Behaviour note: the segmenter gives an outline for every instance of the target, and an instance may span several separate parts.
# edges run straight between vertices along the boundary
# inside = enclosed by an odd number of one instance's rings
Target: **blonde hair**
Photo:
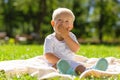
[[[52,15],[52,19],[53,21],[61,14],[65,14],[63,13],[70,15],[72,18],[74,22],[75,18],[75,17],[73,13],[70,9],[64,8],[58,8],[55,10],[54,11]]]

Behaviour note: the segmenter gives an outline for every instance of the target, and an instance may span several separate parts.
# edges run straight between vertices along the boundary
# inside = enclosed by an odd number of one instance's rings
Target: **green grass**
[[[43,45],[0,45],[0,61],[8,60],[19,59],[27,59],[33,57],[38,56],[43,54]],[[113,57],[120,58],[120,46],[118,45],[82,45],[81,44],[80,49],[78,53],[80,55],[85,56],[89,58],[96,57],[96,58],[103,57],[108,57],[112,56]],[[11,78],[7,78],[4,74],[4,71],[0,71],[0,80],[36,80],[37,78],[29,76],[30,75],[26,74],[18,78],[17,76]],[[102,80],[100,79],[92,78],[92,80]],[[114,78],[110,78],[107,80],[114,80]],[[91,78],[85,78],[87,79],[83,79],[85,80],[89,80]],[[75,80],[78,80],[78,77],[76,77]],[[120,80],[120,77],[118,77],[119,78]]]
[[[98,57],[96,58],[103,57],[108,57],[112,56],[113,57],[120,58],[120,53],[119,55],[120,51],[120,46],[118,45],[114,46],[116,45],[81,45],[81,48],[79,52],[77,53],[80,55],[82,55],[90,58],[93,57]]]
[[[0,58],[1,56],[0,61],[6,60],[17,59],[25,59],[40,55],[42,55],[43,51],[43,46],[41,45],[4,45],[0,46]]]

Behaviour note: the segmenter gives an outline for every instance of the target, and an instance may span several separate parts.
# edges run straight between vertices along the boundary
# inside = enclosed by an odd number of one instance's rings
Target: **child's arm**
[[[77,52],[79,50],[80,46],[80,45],[73,40],[69,35],[65,36],[64,35],[64,40],[69,47],[73,52]]]
[[[60,34],[64,39],[64,40],[69,47],[73,52],[77,52],[79,50],[80,46],[80,45],[71,38],[69,34],[69,30],[66,29],[64,25],[62,25],[58,24],[57,27],[58,25],[58,30],[60,33]]]
[[[58,62],[59,58],[54,55],[55,54],[50,53],[46,53],[45,56],[45,57],[48,61],[50,63],[54,65]]]

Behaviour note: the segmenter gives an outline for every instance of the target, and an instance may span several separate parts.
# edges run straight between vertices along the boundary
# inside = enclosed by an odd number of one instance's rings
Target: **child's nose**
[[[62,21],[61,20],[60,25],[64,25],[64,22]]]
[[[65,21],[60,21],[61,24],[65,23],[63,22]]]

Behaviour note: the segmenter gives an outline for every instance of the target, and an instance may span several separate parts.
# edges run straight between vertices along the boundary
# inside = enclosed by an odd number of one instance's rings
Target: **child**
[[[61,73],[65,73],[65,74],[69,73],[70,74],[75,72],[75,73],[79,74],[85,71],[87,69],[79,62],[74,61],[74,57],[76,52],[79,50],[80,46],[76,38],[76,36],[70,31],[72,30],[74,26],[73,25],[75,18],[74,13],[73,15],[72,11],[66,8],[59,8],[57,9],[53,12],[51,24],[54,30],[54,33],[53,33],[49,35],[45,38],[44,47],[44,55],[47,60],[50,64],[56,68],[56,64],[57,66],[57,67]],[[72,69],[72,73],[71,71]]]

